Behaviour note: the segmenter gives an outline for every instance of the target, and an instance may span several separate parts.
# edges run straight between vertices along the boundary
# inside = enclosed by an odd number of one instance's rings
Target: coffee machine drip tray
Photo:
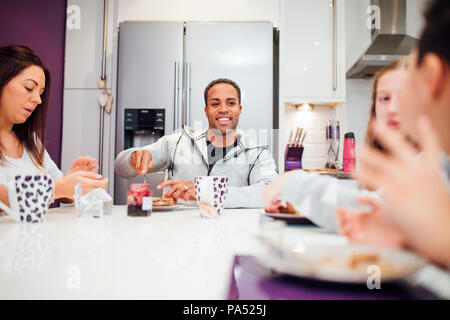
[[[154,131],[148,130],[142,130],[140,131],[135,131],[134,137],[133,138],[133,142],[132,142],[134,147],[141,147],[152,144],[153,143],[157,141],[161,136],[161,135]]]
[[[165,109],[128,109],[124,109],[124,149],[146,146],[155,142],[165,134]]]

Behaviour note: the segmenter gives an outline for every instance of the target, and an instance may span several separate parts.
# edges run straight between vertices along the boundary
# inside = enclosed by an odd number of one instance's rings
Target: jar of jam
[[[130,188],[127,194],[127,212],[128,216],[149,216],[152,211],[152,193],[148,184],[130,184]]]

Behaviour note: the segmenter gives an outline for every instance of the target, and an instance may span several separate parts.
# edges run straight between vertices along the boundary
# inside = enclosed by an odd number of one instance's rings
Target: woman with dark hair
[[[54,198],[64,202],[72,202],[74,186],[80,182],[84,194],[95,188],[104,188],[108,180],[93,172],[98,168],[94,165],[97,160],[86,157],[80,157],[73,164],[65,177],[46,152],[44,142],[44,135],[50,90],[50,76],[49,72],[39,57],[29,48],[25,46],[6,46],[0,48],[0,200],[9,204],[6,186],[1,186],[1,182],[6,180],[6,176],[19,172],[44,172],[50,174],[55,181],[55,191]]]

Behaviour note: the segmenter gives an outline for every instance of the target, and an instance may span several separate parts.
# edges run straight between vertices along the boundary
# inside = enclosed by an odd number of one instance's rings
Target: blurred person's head
[[[369,145],[377,148],[381,150],[383,149],[374,136],[372,128],[373,123],[375,122],[393,129],[397,130],[401,128],[401,123],[398,116],[398,100],[399,92],[407,79],[408,73],[407,69],[409,58],[403,58],[391,62],[376,73],[373,80],[370,115],[365,138],[365,142]]]
[[[45,126],[50,90],[50,75],[47,69],[39,57],[29,48],[25,46],[12,45],[8,46],[0,47],[0,128],[8,130],[12,130],[22,145],[26,148],[35,164],[42,166],[45,151],[44,146],[44,136]],[[5,160],[3,146],[0,140],[0,165],[4,164]]]
[[[417,120],[420,115],[426,115],[430,119],[440,138],[445,151],[450,155],[450,43],[449,39],[450,29],[450,0],[435,0],[430,2],[425,14],[426,24],[421,36],[418,47],[412,54],[412,60],[408,69],[409,73],[408,78],[399,95],[399,118],[405,133],[417,141]]]
[[[208,119],[209,125],[209,129],[215,129],[223,135],[227,135],[227,132],[234,131],[238,124],[242,108],[240,103],[241,99],[241,92],[239,86],[233,81],[228,79],[220,78],[209,83],[204,92],[205,106],[205,113]]]

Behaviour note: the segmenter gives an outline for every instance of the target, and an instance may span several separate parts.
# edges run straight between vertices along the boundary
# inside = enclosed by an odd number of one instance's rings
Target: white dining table
[[[127,206],[114,206],[111,214],[99,218],[81,217],[74,207],[64,207],[49,209],[44,222],[35,224],[17,223],[7,216],[0,217],[0,299],[226,299],[230,283],[234,255],[255,255],[262,249],[258,238],[264,218],[262,209],[225,209],[220,217],[212,218],[202,218],[197,207],[183,207],[170,211],[154,212],[148,217],[127,217]],[[284,229],[286,233],[293,233],[305,243],[333,244],[346,242],[346,238],[316,227],[304,227],[296,226]]]

